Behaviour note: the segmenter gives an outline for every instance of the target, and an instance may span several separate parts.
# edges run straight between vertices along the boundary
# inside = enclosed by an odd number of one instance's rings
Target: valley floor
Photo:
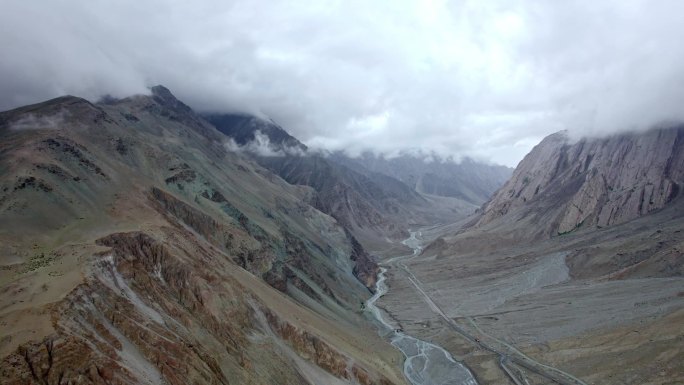
[[[605,279],[573,279],[565,260],[568,252],[560,250],[539,255],[512,250],[506,255],[469,256],[465,258],[436,256],[430,249],[420,255],[386,260],[389,292],[377,302],[394,326],[413,336],[443,346],[456,358],[468,366],[480,384],[614,384],[672,384],[684,382],[684,327],[684,280],[680,277],[660,277],[613,280]],[[423,231],[424,241],[440,234],[440,228]]]

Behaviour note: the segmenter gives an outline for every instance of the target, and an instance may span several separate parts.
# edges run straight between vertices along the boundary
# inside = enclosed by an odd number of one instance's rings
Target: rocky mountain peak
[[[157,85],[150,88],[152,95],[153,100],[159,104],[170,109],[179,113],[191,113],[193,112],[191,108],[179,100],[173,95],[169,89],[161,85]]]
[[[0,129],[6,129],[12,131],[37,130],[47,130],[62,129],[68,127],[75,127],[74,123],[82,122],[97,123],[107,119],[105,112],[97,106],[85,99],[69,95],[56,98],[40,103],[21,107],[16,109],[0,113]]]
[[[175,102],[179,102],[177,98],[173,95],[169,89],[162,85],[158,85],[150,87],[150,90],[153,96],[157,97],[164,100],[175,103]]]
[[[551,235],[566,233],[582,227],[596,226],[602,227],[625,222],[664,207],[678,195],[684,179],[684,126],[650,130],[644,133],[630,133],[603,138],[585,139],[572,143],[563,131],[546,138],[521,161],[511,178],[483,208],[483,214],[476,225],[483,225],[514,212],[522,216],[533,215],[534,210],[544,207],[545,214],[554,213],[549,222],[540,224]]]
[[[221,132],[235,141],[237,145],[244,146],[252,143],[258,146],[266,146],[273,151],[283,151],[288,154],[297,153],[303,153],[307,151],[307,147],[297,139],[291,135],[283,128],[271,120],[263,119],[253,115],[236,113],[234,114],[207,114],[203,117],[212,124]]]

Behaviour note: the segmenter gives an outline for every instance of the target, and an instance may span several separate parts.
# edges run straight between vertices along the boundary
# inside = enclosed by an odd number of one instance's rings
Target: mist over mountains
[[[414,155],[402,155],[390,158],[365,153],[358,157],[349,157],[341,153],[335,153],[330,156],[336,161],[355,169],[366,170],[391,176],[405,183],[421,193],[456,198],[464,200],[475,205],[481,205],[510,177],[512,169],[502,166],[483,164],[467,158],[458,163],[450,159],[442,160],[437,157],[422,157]]]
[[[0,359],[0,383],[10,385],[184,385],[188,384],[313,385],[684,385],[684,46],[681,42],[684,2],[675,0],[578,2],[477,0],[314,1],[252,0],[41,2],[7,0],[0,4]]]
[[[382,237],[399,238],[408,236],[408,227],[421,223],[449,221],[449,216],[459,216],[472,212],[500,186],[510,174],[510,170],[501,166],[492,166],[470,161],[459,164],[452,161],[443,162],[441,166],[442,175],[433,174],[435,165],[417,157],[397,158],[386,162],[387,167],[382,169],[371,163],[363,163],[364,158],[351,158],[339,153],[332,154],[309,149],[274,122],[243,114],[213,114],[203,116],[229,138],[227,149],[252,154],[258,163],[271,170],[291,184],[312,186],[319,194],[315,206],[334,217],[352,231],[359,239],[376,246],[383,243]],[[411,162],[414,174],[400,174],[395,171],[403,168],[402,162]],[[380,237],[359,230],[368,227],[376,229]],[[404,221],[399,218],[411,218],[407,226],[398,224]],[[414,175],[420,176],[418,184]]]
[[[312,150],[273,121],[247,114],[199,114],[161,85],[144,95],[105,99],[98,103],[66,96],[0,113],[0,221],[13,224],[0,228],[2,338],[0,369],[9,384],[72,381],[157,384],[195,382],[323,383],[403,384],[413,375],[393,341],[410,338],[454,355],[448,362],[477,375],[479,384],[502,383],[520,378],[569,384],[586,383],[581,379],[634,378],[642,384],[655,364],[666,379],[681,379],[682,268],[683,264],[682,129],[678,126],[600,139],[571,140],[563,133],[552,134],[535,147],[515,170],[464,158],[460,163],[411,156],[381,157],[367,154],[357,157]],[[373,291],[379,293],[385,332],[365,307]],[[635,365],[625,373],[616,357],[627,353]],[[442,377],[429,364],[423,374],[434,380]],[[616,338],[626,327],[637,331],[631,339]]]
[[[598,6],[589,3],[543,4],[533,1],[480,3],[475,1],[436,2],[404,1],[385,3],[343,2],[323,5],[309,1],[295,6],[283,1],[203,1],[196,5],[175,1],[164,6],[127,1],[105,4],[87,4],[71,0],[39,7],[14,1],[4,4],[0,19],[5,31],[0,36],[5,58],[0,65],[0,109],[4,110],[68,94],[78,95],[92,101],[107,93],[120,97],[143,93],[154,84],[164,83],[197,112],[244,113],[274,119],[311,148],[359,153],[370,151],[391,156],[401,150],[420,149],[458,158],[467,157],[514,167],[531,148],[548,134],[565,129],[582,136],[600,136],[631,130],[643,131],[658,123],[684,119],[681,110],[684,52],[678,39],[683,4],[677,1],[607,1]]]

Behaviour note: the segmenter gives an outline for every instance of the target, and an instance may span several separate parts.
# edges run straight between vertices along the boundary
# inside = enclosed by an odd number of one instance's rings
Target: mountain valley
[[[0,113],[0,374],[3,384],[444,384],[684,384],[684,197],[684,129],[680,126],[574,141],[562,132],[546,137],[514,169],[473,161],[431,163],[406,155],[394,158],[321,153],[311,149],[274,122],[245,114],[199,114],[160,85],[148,94],[91,102],[71,95]]]
[[[645,384],[671,384],[684,382],[683,354],[684,274],[684,204],[678,190],[683,181],[681,174],[682,128],[674,127],[601,139],[586,139],[573,144],[561,132],[545,139],[521,162],[511,178],[476,215],[458,225],[423,228],[421,234],[427,246],[421,254],[389,267],[390,292],[380,304],[385,307],[399,326],[411,334],[440,344],[471,368],[480,383]],[[573,226],[565,227],[569,217]]]

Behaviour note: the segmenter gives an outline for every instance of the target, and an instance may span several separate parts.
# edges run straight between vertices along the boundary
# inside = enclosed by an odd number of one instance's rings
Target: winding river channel
[[[381,311],[375,304],[377,300],[387,293],[388,289],[386,282],[386,267],[381,267],[376,286],[376,293],[366,302],[366,308],[377,320],[381,328],[381,334],[389,336],[392,344],[404,353],[406,358],[404,364],[404,374],[411,384],[416,385],[478,385],[472,374],[463,364],[455,360],[446,350],[439,346],[410,336],[399,330],[395,330],[384,318]],[[414,256],[421,252],[420,241],[416,238],[417,232],[412,232],[410,237],[402,243],[412,248]],[[393,260],[401,257],[395,257],[386,262],[389,263]]]

